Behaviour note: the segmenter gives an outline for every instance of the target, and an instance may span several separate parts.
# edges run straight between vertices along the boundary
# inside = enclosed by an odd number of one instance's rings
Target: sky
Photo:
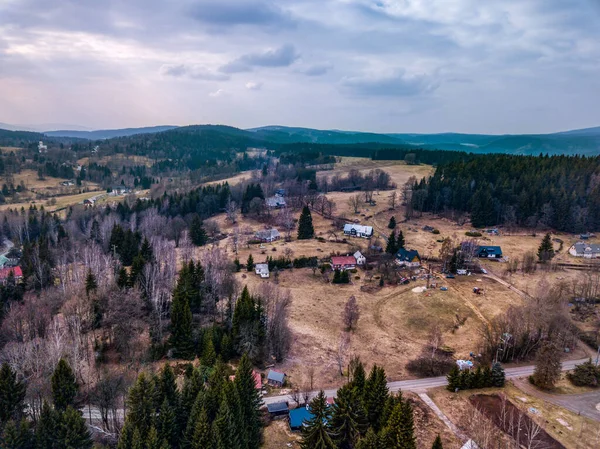
[[[269,125],[280,125],[379,132],[545,133],[600,125],[600,0],[155,0],[0,0],[0,123],[56,128],[64,125],[98,129],[159,125],[224,124],[245,128]]]

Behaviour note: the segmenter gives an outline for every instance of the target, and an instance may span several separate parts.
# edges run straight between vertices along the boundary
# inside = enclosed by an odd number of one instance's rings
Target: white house
[[[272,229],[265,230],[261,230],[255,233],[256,238],[262,242],[272,242],[277,240],[281,238],[279,231],[274,228],[270,228]]]
[[[267,263],[261,263],[255,265],[255,273],[261,277],[262,278],[269,278],[269,268]]]
[[[360,251],[356,251],[353,255],[356,260],[357,265],[361,266],[366,264],[366,258]]]
[[[600,258],[600,244],[592,244],[584,242],[578,242],[572,246],[569,250],[570,254],[576,257],[580,257],[592,259],[593,258]]]
[[[357,224],[345,224],[343,230],[345,235],[348,235],[354,237],[370,238],[373,234],[373,226],[365,226]]]
[[[286,201],[284,197],[278,194],[277,194],[272,197],[267,198],[265,201],[266,206],[270,208],[282,208],[286,206]]]
[[[39,141],[38,145],[38,149],[39,153],[43,153],[47,152],[47,146],[42,142],[44,141]]]

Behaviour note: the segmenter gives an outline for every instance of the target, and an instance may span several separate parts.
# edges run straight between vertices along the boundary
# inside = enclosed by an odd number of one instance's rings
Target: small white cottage
[[[269,267],[267,263],[261,263],[255,265],[255,273],[261,277],[262,278],[269,278]]]
[[[357,265],[361,266],[366,264],[366,258],[360,251],[356,251],[353,255],[355,257],[357,264]]]

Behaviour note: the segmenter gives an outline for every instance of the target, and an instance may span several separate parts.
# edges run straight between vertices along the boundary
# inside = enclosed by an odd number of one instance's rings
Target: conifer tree
[[[447,389],[448,391],[455,392],[457,388],[460,388],[459,383],[460,371],[458,367],[459,366],[454,365],[450,371],[447,376],[447,382],[448,380]]]
[[[157,432],[157,437],[159,442],[167,441],[169,445],[175,447],[177,443],[178,433],[178,428],[179,428],[175,411],[173,407],[169,405],[167,398],[165,398],[161,405],[157,419],[155,428]]]
[[[24,418],[18,424],[12,420],[8,421],[5,426],[2,435],[2,449],[32,449],[35,440],[29,424]]]
[[[122,429],[119,436],[119,440],[117,445],[117,449],[131,449],[133,442],[133,434],[136,429],[130,420],[126,419]]]
[[[554,249],[550,233],[547,233],[544,237],[538,249],[537,255],[539,260],[544,263],[548,261],[554,257]]]
[[[142,435],[139,429],[140,428],[136,428],[133,433],[132,439],[131,442],[131,449],[145,449],[146,444],[145,441],[145,436]]]
[[[366,380],[366,375],[363,363],[358,359],[357,362],[352,372],[351,385],[356,388],[358,393],[360,397],[364,397],[364,391]]]
[[[349,383],[338,390],[336,398],[332,408],[330,426],[333,438],[338,448],[345,449],[352,449],[359,437],[365,434],[368,428],[368,422],[365,410],[357,389]]]
[[[300,216],[298,224],[298,240],[308,239],[312,239],[314,236],[314,229],[310,209],[305,205]]]
[[[120,289],[124,289],[128,287],[129,287],[130,283],[129,276],[125,267],[121,267],[119,270],[117,278],[117,285]]]
[[[439,433],[436,437],[432,446],[432,449],[443,449],[442,441],[440,436]]]
[[[392,216],[389,221],[388,226],[389,229],[395,229],[396,225],[396,220],[394,216]]]
[[[541,346],[536,356],[536,360],[535,369],[533,375],[534,384],[542,389],[552,389],[560,377],[562,366],[560,358],[561,354],[557,344],[551,341],[544,341]]]
[[[386,377],[384,369],[374,365],[365,384],[365,393],[364,402],[369,422],[371,426],[377,432],[382,428],[382,418],[389,391],[387,385]]]
[[[247,261],[246,266],[247,271],[250,272],[254,270],[254,260],[252,255],[251,253],[248,257]]]
[[[193,244],[197,246],[202,246],[207,243],[208,239],[205,229],[204,229],[202,221],[198,215],[195,215],[190,226],[190,238]]]
[[[201,449],[210,448],[212,445],[212,437],[210,425],[208,421],[208,417],[205,409],[202,410],[198,419],[195,426],[192,440],[191,449]]]
[[[245,426],[245,433],[249,448],[259,448],[261,435],[261,423],[260,414],[261,398],[256,386],[251,362],[247,354],[244,354],[241,359],[236,372],[234,383],[235,388],[238,394],[241,406],[242,421]]]
[[[412,408],[407,401],[399,401],[396,405],[391,413],[385,433],[387,444],[386,448],[395,449],[416,449],[416,443],[414,435],[414,424]]]
[[[365,436],[358,441],[354,449],[388,449],[381,437],[370,427]]]
[[[39,419],[38,420],[35,431],[35,449],[57,449],[57,430],[60,422],[60,418],[56,412],[51,407],[48,402],[44,401],[42,407]]]
[[[488,380],[489,384],[488,386],[500,387],[504,387],[505,383],[505,374],[504,370],[502,366],[498,361],[492,365],[491,374],[488,369],[489,376]]]
[[[26,388],[24,383],[18,380],[16,374],[9,365],[5,361],[0,369],[0,427],[11,419],[16,420],[20,419],[23,413],[24,404],[23,403],[26,393]]]
[[[61,358],[51,378],[51,382],[53,402],[56,409],[61,412],[66,410],[68,406],[75,406],[75,402],[78,391],[78,385],[74,374],[69,364],[65,359]]]
[[[89,297],[91,293],[97,291],[98,285],[96,279],[90,268],[88,271],[86,278],[85,283],[86,296],[87,295],[89,299]]]
[[[304,449],[335,449],[336,446],[331,437],[327,424],[329,417],[328,408],[325,393],[321,390],[317,396],[312,400],[309,406],[309,410],[313,417],[306,423],[302,430],[302,440],[299,446]]]
[[[395,230],[392,230],[388,239],[386,247],[386,253],[391,254],[395,254],[398,250],[396,240],[396,235]]]
[[[148,263],[153,261],[153,249],[150,243],[147,238],[145,236],[140,249],[140,253],[139,254],[144,261],[144,262]]]
[[[347,270],[343,270],[340,274],[340,283],[345,284],[349,283],[350,281],[349,274]]]
[[[220,354],[223,360],[223,361],[227,361],[232,357],[233,349],[231,338],[226,332],[222,337],[220,345]]]
[[[206,366],[213,366],[216,361],[217,356],[215,350],[212,338],[211,332],[206,332],[203,339],[202,356],[202,364]]]
[[[161,441],[161,440],[155,427],[152,427],[149,432],[146,441],[145,449],[163,449],[163,444],[167,444],[167,447],[172,447],[165,441]]]
[[[85,421],[80,412],[69,406],[63,414],[60,421],[60,426],[58,434],[59,447],[67,449],[91,449],[93,444]]]
[[[179,406],[180,395],[176,383],[176,377],[171,366],[167,362],[162,369],[156,387],[156,405],[160,407],[165,399],[169,406],[175,408]]]
[[[171,331],[170,344],[174,351],[174,356],[188,360],[193,359],[194,355],[194,348],[192,332],[192,311],[191,313],[189,298],[180,276],[180,278],[174,292],[171,307]]]
[[[237,439],[238,434],[234,425],[234,417],[233,417],[227,401],[223,398],[213,425],[213,437],[215,445],[214,446],[215,449],[240,449],[239,441]]]
[[[335,269],[332,281],[332,283],[337,284],[341,283],[341,273],[339,269]]]
[[[396,241],[396,246],[397,250],[405,247],[405,241],[404,236],[402,230],[399,230]]]
[[[130,388],[127,403],[128,412],[126,422],[129,422],[133,429],[138,429],[141,435],[146,436],[154,420],[154,397],[155,393],[153,384],[148,378],[145,373],[141,373],[138,377],[135,384]]]

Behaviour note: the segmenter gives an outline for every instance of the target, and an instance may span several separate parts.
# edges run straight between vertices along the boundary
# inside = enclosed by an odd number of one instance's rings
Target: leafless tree
[[[230,196],[227,202],[225,207],[227,218],[233,225],[237,222],[238,212],[239,209],[235,201],[233,201]]]
[[[393,191],[389,197],[388,202],[390,209],[391,209],[395,210],[397,205],[397,192],[395,191]]]
[[[290,395],[290,396],[299,408],[301,400],[301,395],[300,390],[298,387],[294,387],[291,392]]]
[[[336,360],[340,376],[343,376],[344,372],[343,371],[347,354],[350,344],[350,338],[349,333],[343,331],[340,335],[336,355]]]
[[[289,327],[289,309],[292,300],[290,291],[280,288],[273,284],[265,283],[261,283],[256,292],[255,295],[261,298],[267,319],[266,327],[267,329],[267,341],[269,354],[279,362],[283,361],[288,354],[291,344],[292,338],[291,331]]]
[[[356,215],[359,211],[361,202],[361,196],[359,195],[353,195],[348,199],[348,203],[351,208]]]
[[[203,302],[207,313],[214,316],[217,310],[215,305],[220,301],[233,296],[237,289],[237,282],[233,274],[234,270],[223,251],[217,247],[213,247],[202,254],[201,262],[204,270],[206,293],[206,301]]]
[[[220,234],[221,231],[219,225],[217,221],[213,219],[209,220],[206,220],[203,222],[205,230],[209,236],[214,238],[215,237]]]
[[[291,211],[289,207],[284,207],[280,212],[278,216],[278,221],[280,225],[285,231],[285,240],[290,242],[292,233],[295,230],[296,226],[295,218]]]
[[[351,331],[355,330],[360,316],[360,309],[355,296],[351,296],[347,301],[345,305],[344,309],[342,313],[342,319],[346,330]]]
[[[292,260],[294,253],[294,251],[289,246],[284,249],[283,254],[286,259]]]
[[[239,227],[236,226],[233,228],[231,240],[232,251],[237,255],[240,242],[242,235],[240,231]]]

